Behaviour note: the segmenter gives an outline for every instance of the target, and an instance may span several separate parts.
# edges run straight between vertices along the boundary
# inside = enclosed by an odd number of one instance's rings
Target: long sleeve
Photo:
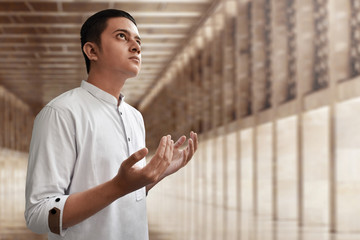
[[[63,236],[65,233],[62,228],[62,218],[64,206],[68,196],[68,189],[70,185],[73,171],[76,160],[76,152],[75,129],[70,117],[66,113],[54,108],[50,106],[46,106],[38,115],[35,120],[30,147],[26,185],[26,200],[25,217],[28,228],[37,233],[46,233],[51,232]]]

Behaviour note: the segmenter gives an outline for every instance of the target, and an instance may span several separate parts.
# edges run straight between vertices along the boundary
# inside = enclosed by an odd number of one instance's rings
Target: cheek
[[[118,57],[124,54],[124,46],[123,46],[120,44],[116,44],[112,42],[111,42],[104,46],[103,45],[104,51],[108,54],[106,55],[112,58],[115,57]]]

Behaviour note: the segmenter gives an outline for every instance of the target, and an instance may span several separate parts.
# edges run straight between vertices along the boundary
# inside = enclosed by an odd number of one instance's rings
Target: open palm
[[[186,139],[186,137],[184,136],[180,137],[176,142],[174,145],[173,156],[169,166],[168,167],[165,171],[164,174],[166,176],[170,175],[174,173],[183,167],[190,161],[197,149],[198,143],[197,134],[193,132],[191,132],[187,147],[181,150],[181,146],[185,143]]]

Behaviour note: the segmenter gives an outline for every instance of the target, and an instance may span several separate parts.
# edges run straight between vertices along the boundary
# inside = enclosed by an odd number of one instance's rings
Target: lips
[[[135,61],[138,63],[142,62],[141,61],[140,58],[136,56],[131,56],[133,57],[128,58]]]

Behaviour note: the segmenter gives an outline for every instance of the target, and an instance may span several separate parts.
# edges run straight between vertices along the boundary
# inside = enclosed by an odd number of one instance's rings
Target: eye
[[[141,47],[141,41],[139,40],[137,42]]]
[[[117,37],[122,39],[126,39],[126,35],[124,33],[120,33],[116,35],[118,36]]]

